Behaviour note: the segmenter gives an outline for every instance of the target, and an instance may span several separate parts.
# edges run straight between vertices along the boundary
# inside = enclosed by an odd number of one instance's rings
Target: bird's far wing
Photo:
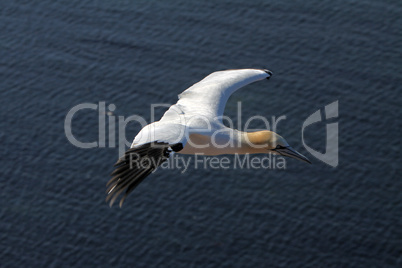
[[[182,150],[186,142],[186,127],[176,124],[163,124],[156,122],[143,128],[136,137],[130,149],[126,152],[124,156],[119,159],[115,165],[115,169],[112,174],[112,177],[107,184],[107,195],[106,200],[112,206],[120,194],[125,193],[120,202],[120,208],[124,201],[129,194],[150,174],[159,166],[166,161],[172,153]]]
[[[186,116],[204,116],[207,118],[222,118],[226,103],[232,93],[238,89],[251,83],[271,76],[272,72],[260,69],[239,69],[237,70],[228,70],[215,72],[209,75],[199,82],[189,88],[179,95],[179,101],[171,108],[175,107],[182,111]],[[169,110],[165,115],[169,116]]]

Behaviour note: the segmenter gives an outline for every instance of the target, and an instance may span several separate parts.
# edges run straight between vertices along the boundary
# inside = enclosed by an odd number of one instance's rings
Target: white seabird
[[[215,72],[209,75],[180,94],[178,102],[170,107],[159,121],[154,122],[144,127],[134,139],[130,149],[115,163],[116,169],[112,174],[113,178],[107,183],[107,199],[111,207],[121,193],[126,192],[120,202],[120,208],[129,193],[151,173],[174,153],[214,155],[227,154],[250,154],[265,153],[277,154],[294,158],[311,163],[307,158],[290,147],[284,138],[274,132],[267,130],[252,132],[244,132],[226,127],[222,121],[223,114],[226,103],[232,93],[238,89],[259,80],[268,79],[272,76],[272,71],[260,69],[239,69],[237,70],[228,70]]]

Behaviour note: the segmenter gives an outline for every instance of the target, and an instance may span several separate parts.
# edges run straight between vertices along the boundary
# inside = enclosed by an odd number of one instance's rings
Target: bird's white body
[[[225,127],[222,125],[206,131],[201,134],[197,133],[190,134],[186,144],[183,149],[178,153],[185,154],[198,154],[209,155],[232,154],[244,154],[243,145],[243,133],[239,131]]]

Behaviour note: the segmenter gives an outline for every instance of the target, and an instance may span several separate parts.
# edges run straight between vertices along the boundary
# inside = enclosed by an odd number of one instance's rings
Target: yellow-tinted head
[[[289,146],[285,139],[281,136],[274,132],[266,130],[262,131],[261,131],[246,133],[246,139],[245,139],[249,146],[257,148],[265,149],[266,150],[270,150],[274,149],[279,145],[284,147]]]
[[[299,153],[290,146],[283,137],[272,131],[265,130],[261,131],[246,133],[244,141],[249,152],[252,153],[271,153],[294,158],[306,162],[311,163],[307,158]]]

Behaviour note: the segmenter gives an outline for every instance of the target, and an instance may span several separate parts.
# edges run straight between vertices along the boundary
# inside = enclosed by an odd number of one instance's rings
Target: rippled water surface
[[[1,1],[0,6],[0,128],[1,146],[0,267],[402,267],[401,122],[401,4],[395,1],[215,1],[204,3],[194,1]],[[127,200],[123,209],[109,208],[105,202],[105,185],[118,155],[118,148],[81,149],[72,145],[64,134],[64,120],[67,112],[77,104],[105,102],[116,106],[113,116],[143,115],[149,121],[151,103],[174,103],[179,93],[213,71],[247,67],[268,68],[275,73],[271,80],[258,82],[236,92],[228,103],[224,114],[235,118],[237,101],[242,101],[242,116],[288,116],[280,124],[278,130],[292,146],[313,160],[313,166],[289,159],[286,169],[196,169],[193,165],[183,174],[174,169],[159,170],[144,181]],[[339,165],[334,169],[311,156],[301,144],[301,124],[311,114],[338,99],[339,121]],[[98,139],[97,111],[84,110],[73,117],[73,134],[81,141],[91,142]],[[308,146],[325,150],[325,121],[312,127],[305,133]],[[139,124],[129,124],[125,134],[130,141],[139,130]],[[261,122],[254,121],[253,127],[262,128]],[[158,117],[165,111],[157,108]]]

